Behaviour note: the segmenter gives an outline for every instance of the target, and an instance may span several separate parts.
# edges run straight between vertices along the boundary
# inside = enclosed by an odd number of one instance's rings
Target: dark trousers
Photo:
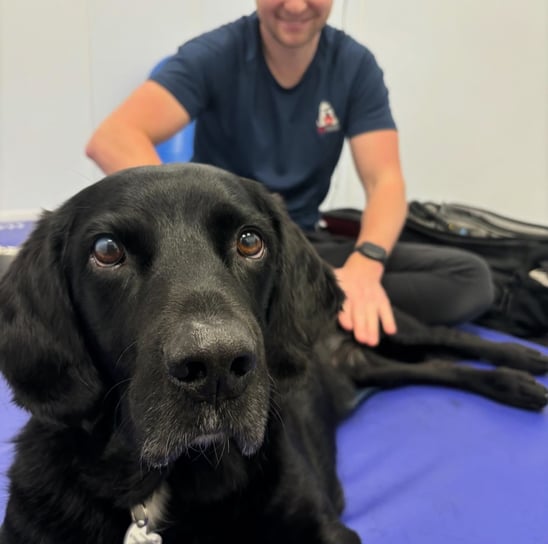
[[[495,293],[490,271],[486,262],[476,255],[460,249],[407,242],[398,242],[393,249],[385,267],[382,283],[393,306],[397,307],[427,324],[452,325],[472,320],[482,314],[492,305]],[[342,266],[354,248],[354,240],[320,231],[306,234],[321,256],[334,267]]]

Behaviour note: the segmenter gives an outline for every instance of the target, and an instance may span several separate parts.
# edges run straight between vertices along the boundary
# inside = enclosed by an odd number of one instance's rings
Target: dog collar
[[[123,544],[162,544],[162,537],[158,534],[154,532],[149,532],[149,522],[146,505],[147,504],[143,503],[132,508],[131,511],[132,522],[125,535]]]

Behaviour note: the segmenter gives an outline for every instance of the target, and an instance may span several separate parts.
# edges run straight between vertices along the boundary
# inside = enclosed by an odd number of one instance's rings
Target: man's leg
[[[482,258],[472,253],[455,248],[422,244],[399,242],[394,248],[387,263],[383,284],[393,305],[410,314],[427,324],[441,324],[450,325],[474,319],[491,307],[495,293],[489,266]]]
[[[383,279],[383,285],[392,304],[426,324],[439,324],[450,325],[471,320],[483,313],[492,305],[494,298],[494,287],[488,265],[484,260],[472,253],[454,248],[406,242],[398,242],[394,248],[388,260]],[[354,248],[354,241],[340,237],[333,237],[328,233],[322,232],[308,236],[321,256],[334,267],[341,267]]]

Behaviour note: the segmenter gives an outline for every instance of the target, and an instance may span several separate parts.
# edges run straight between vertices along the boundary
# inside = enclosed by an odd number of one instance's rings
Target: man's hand
[[[354,337],[358,342],[374,346],[378,344],[380,335],[379,322],[385,334],[395,334],[396,326],[390,302],[381,283],[383,268],[382,264],[358,254],[352,254],[343,266],[334,271],[341,287],[345,293],[346,297],[343,308],[339,314],[339,322],[342,328],[348,331],[353,331]]]

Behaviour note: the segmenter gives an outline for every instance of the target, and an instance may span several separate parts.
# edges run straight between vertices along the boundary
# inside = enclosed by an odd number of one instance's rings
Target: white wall
[[[435,0],[335,0],[332,23],[345,29],[372,49],[385,72],[401,137],[402,157],[410,198],[470,202],[526,219],[548,223],[548,2],[544,0],[462,0],[455,2]],[[170,53],[185,39],[252,10],[255,0],[47,0],[0,0],[0,209],[53,207],[77,190],[100,177],[100,172],[84,157],[83,148],[94,127],[144,78],[157,60]],[[346,149],[327,204],[333,206],[358,205],[363,199],[358,183],[346,183],[354,174]]]
[[[82,0],[51,0],[45,3],[38,0],[2,0],[0,15],[0,107],[1,115],[0,138],[0,201],[2,209],[49,206],[79,187],[90,181],[90,166],[81,154],[84,136],[91,128],[89,60],[86,3]]]
[[[376,54],[385,71],[385,76],[391,91],[394,113],[400,129],[402,157],[410,198],[468,202],[489,207],[530,220],[548,223],[548,2],[544,0],[461,0],[454,2],[435,0],[392,1],[366,0],[363,22],[352,21],[361,38]],[[338,200],[353,204],[355,194],[347,193],[339,177],[335,189]],[[344,164],[341,169],[344,179],[353,173]],[[360,0],[349,0],[349,5],[360,4]]]

